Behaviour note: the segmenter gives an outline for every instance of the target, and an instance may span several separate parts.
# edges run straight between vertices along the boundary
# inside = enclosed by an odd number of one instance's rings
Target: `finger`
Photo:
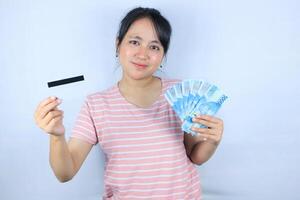
[[[37,112],[38,111],[43,107],[56,100],[58,98],[54,96],[50,96],[52,97],[49,97],[40,102],[37,108]]]
[[[50,111],[45,117],[42,121],[42,125],[45,126],[47,126],[50,122],[51,120],[57,117],[63,116],[63,111],[59,110],[54,110],[56,111]]]
[[[62,121],[63,117],[64,116],[60,116],[53,118],[49,123],[47,128],[52,127],[54,127],[57,123]]]
[[[217,143],[219,139],[214,135],[207,134],[203,133],[201,133],[200,132],[199,137],[201,137],[203,141],[212,141]]]
[[[220,120],[219,118],[209,115],[200,115],[196,116],[197,119],[201,119],[212,122],[213,123],[220,123],[221,118]]]
[[[207,134],[212,134],[212,133],[211,129],[205,128],[192,127],[191,130],[202,134],[204,133]]]
[[[56,100],[52,102],[45,106],[46,107],[41,108],[40,112],[40,116],[38,116],[42,119],[52,110],[57,110],[56,107],[60,104],[61,104],[62,101],[60,99],[56,99]]]
[[[47,97],[49,98],[45,99],[39,103],[38,107],[36,109],[34,116],[37,121],[41,116],[41,113],[44,107],[55,101],[57,98],[58,97],[50,96],[52,97]]]
[[[211,135],[203,133],[198,133],[197,136],[200,140],[201,141],[205,141],[209,139],[211,139]]]
[[[197,118],[193,118],[193,122],[195,122],[211,128],[213,128],[217,126],[217,124],[206,120]]]

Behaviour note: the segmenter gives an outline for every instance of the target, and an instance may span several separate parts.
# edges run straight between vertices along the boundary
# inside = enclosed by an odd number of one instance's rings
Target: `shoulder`
[[[92,105],[104,103],[115,98],[117,98],[117,87],[114,85],[104,90],[93,93],[87,95],[85,100],[88,104]]]
[[[165,88],[169,88],[178,83],[182,82],[182,80],[181,79],[167,78],[163,78],[164,84],[165,84]]]

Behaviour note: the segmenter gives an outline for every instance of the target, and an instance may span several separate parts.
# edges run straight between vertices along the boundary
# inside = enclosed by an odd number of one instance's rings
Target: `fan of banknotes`
[[[181,127],[183,131],[192,135],[196,135],[197,133],[191,130],[191,126],[202,128],[207,126],[192,122],[192,120],[195,116],[200,114],[205,115],[215,115],[222,105],[223,103],[228,97],[215,85],[203,80],[185,80],[178,83],[169,88],[164,95],[168,102],[179,117],[182,121],[182,125]]]

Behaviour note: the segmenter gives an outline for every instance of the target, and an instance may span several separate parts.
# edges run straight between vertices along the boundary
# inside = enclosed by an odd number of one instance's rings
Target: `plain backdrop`
[[[63,0],[0,0],[0,103],[1,107],[0,128],[0,200],[62,200],[66,199],[81,200],[100,200],[103,192],[103,175],[104,157],[99,146],[95,146],[77,175],[68,183],[58,183],[49,165],[49,136],[36,127],[33,116],[36,106],[41,100],[53,94],[64,100],[61,106],[65,113],[64,122],[67,130],[66,137],[70,137],[70,131],[86,95],[102,90],[114,84],[120,79],[121,70],[115,59],[115,39],[120,21],[129,10],[137,6],[148,6],[157,8],[172,23],[173,31],[170,50],[163,64],[163,70],[157,74],[166,78],[203,78],[220,86],[229,98],[217,115],[225,121],[225,129],[223,139],[216,153],[207,163],[198,167],[200,174],[205,200],[265,200],[300,199],[299,187],[300,173],[300,134],[299,130],[300,114],[300,2],[295,0],[251,0],[246,1],[230,0],[177,1],[171,0],[140,1],[136,0],[85,1]],[[47,82],[84,74],[85,81],[52,88],[47,88]]]

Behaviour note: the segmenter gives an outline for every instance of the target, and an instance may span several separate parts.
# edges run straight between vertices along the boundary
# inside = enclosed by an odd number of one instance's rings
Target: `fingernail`
[[[57,98],[55,96],[51,96],[50,98],[51,100],[55,100]]]
[[[62,102],[62,99],[57,99],[57,102],[60,103]]]

